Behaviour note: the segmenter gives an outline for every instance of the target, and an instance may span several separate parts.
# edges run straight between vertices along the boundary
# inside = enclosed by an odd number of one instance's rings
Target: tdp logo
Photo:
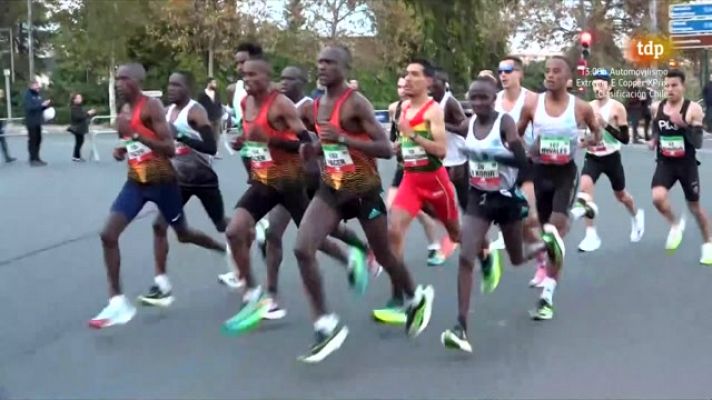
[[[639,56],[652,56],[657,61],[664,51],[664,47],[662,44],[656,43],[650,40],[645,44],[638,42],[637,45],[637,51]]]
[[[630,44],[628,48],[628,58],[636,64],[643,67],[647,67],[658,62],[659,60],[673,58],[672,52],[673,48],[669,38],[660,36],[644,36],[640,37],[635,37],[630,40]]]

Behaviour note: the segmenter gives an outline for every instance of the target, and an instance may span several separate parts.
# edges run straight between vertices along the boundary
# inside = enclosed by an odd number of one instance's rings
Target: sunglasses
[[[510,74],[515,71],[515,68],[511,67],[502,67],[504,68],[499,68],[498,71],[499,74]]]

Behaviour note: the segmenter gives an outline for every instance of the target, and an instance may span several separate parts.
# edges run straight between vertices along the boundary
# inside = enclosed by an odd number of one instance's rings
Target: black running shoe
[[[299,357],[299,360],[306,363],[318,363],[335,351],[339,349],[347,337],[349,332],[346,326],[339,323],[331,332],[317,331],[315,332],[316,338],[315,342],[311,347],[307,353]]]
[[[142,304],[151,306],[168,307],[173,303],[174,299],[170,291],[165,293],[160,289],[158,285],[153,285],[146,294],[138,296],[138,299]]]

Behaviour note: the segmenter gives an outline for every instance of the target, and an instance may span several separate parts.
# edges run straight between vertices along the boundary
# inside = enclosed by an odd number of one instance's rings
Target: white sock
[[[543,289],[541,295],[541,299],[546,300],[549,304],[553,304],[553,295],[557,284],[556,280],[549,277],[546,277],[543,282]]]
[[[337,326],[339,321],[338,317],[334,314],[325,314],[318,318],[314,323],[314,327],[315,331],[320,331],[327,332],[331,333]]]
[[[127,299],[126,298],[123,294],[119,294],[114,296],[109,299],[109,304],[112,305],[117,304],[124,305],[127,303]]]
[[[441,246],[439,242],[434,242],[429,245],[428,246],[428,250],[440,250],[441,248]]]
[[[243,302],[252,302],[257,301],[262,294],[262,291],[261,286],[257,286],[257,287],[246,290],[244,295],[243,296]]]
[[[597,234],[596,228],[592,226],[593,227],[586,227],[586,236],[591,235],[596,236]]]
[[[171,291],[172,287],[169,280],[167,275],[163,274],[154,277],[154,281],[155,283],[163,293],[167,293]]]

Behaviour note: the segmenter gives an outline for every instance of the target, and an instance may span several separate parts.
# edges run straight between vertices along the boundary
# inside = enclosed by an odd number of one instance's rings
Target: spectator
[[[25,123],[28,133],[28,147],[30,166],[44,166],[48,164],[40,159],[40,147],[42,139],[42,126],[44,117],[43,113],[45,109],[49,108],[51,101],[42,99],[40,95],[40,83],[35,80],[31,81],[28,89],[24,97]]]
[[[709,80],[705,85],[703,89],[703,97],[705,109],[705,116],[704,120],[706,131],[712,131],[712,124],[710,120],[712,119],[712,75],[710,75]]]
[[[649,130],[651,119],[649,107],[652,101],[652,94],[644,85],[640,78],[636,78],[630,92],[626,106],[626,110],[628,114],[629,124],[631,131],[631,137],[634,143],[641,143],[641,138],[638,131],[640,119],[644,120],[644,136],[646,140],[649,136]]]
[[[359,90],[359,83],[357,80],[353,79],[348,82],[349,87],[354,90]]]
[[[222,130],[221,128],[221,124],[223,113],[223,107],[218,92],[218,81],[211,77],[207,81],[207,85],[204,91],[199,95],[197,100],[205,109],[207,111],[208,117],[211,123],[216,142],[219,143],[219,136]]]
[[[10,163],[17,160],[9,155],[9,151],[4,135],[4,129],[3,122],[0,118],[0,150],[2,151],[4,159],[6,163]],[[0,99],[4,99],[4,92],[0,89]]]
[[[81,94],[77,93],[71,97],[70,105],[71,109],[70,120],[71,124],[67,130],[75,136],[75,143],[72,160],[76,162],[83,162],[84,160],[81,156],[81,150],[84,140],[84,136],[88,133],[90,118],[96,113],[94,109],[90,109],[89,111],[84,111],[83,106],[83,98]]]

